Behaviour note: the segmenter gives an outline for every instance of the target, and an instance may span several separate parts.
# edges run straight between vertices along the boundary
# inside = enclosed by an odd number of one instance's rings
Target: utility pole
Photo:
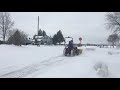
[[[37,31],[40,31],[39,30],[39,15],[38,17],[38,27]],[[37,32],[37,33],[38,33],[39,32]]]
[[[37,46],[41,46],[40,45],[41,42],[37,40]],[[38,30],[36,31],[39,31],[39,15],[38,18]],[[37,33],[38,35],[38,32]],[[38,39],[38,38],[37,37],[37,39]]]

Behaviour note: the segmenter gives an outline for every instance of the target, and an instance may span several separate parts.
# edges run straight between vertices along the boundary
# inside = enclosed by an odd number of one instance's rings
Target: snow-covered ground
[[[64,46],[39,46],[41,47],[33,46],[24,46],[20,47],[12,45],[0,45],[0,78],[102,78],[116,78],[120,77],[120,58],[119,60],[120,54],[120,50],[115,48],[106,48],[92,47],[94,46],[88,47],[80,47],[83,49],[83,53],[81,55],[73,57],[67,57],[63,56],[63,52]]]

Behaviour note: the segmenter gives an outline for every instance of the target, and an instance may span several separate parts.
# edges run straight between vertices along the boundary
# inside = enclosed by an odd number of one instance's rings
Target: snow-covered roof
[[[38,38],[42,38],[44,36],[37,36]]]
[[[64,42],[60,43],[63,44],[64,44]]]
[[[40,38],[40,39],[44,37],[42,36],[35,36],[35,38]]]
[[[41,41],[43,39],[37,39],[37,41]]]

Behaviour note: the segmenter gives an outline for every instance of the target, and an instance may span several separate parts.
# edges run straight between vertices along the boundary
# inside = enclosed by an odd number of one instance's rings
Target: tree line
[[[15,29],[13,28],[14,24],[14,21],[11,20],[11,17],[9,12],[0,12],[0,39],[1,37],[3,39],[3,43],[10,44],[18,45],[19,46],[27,44],[26,43],[26,41],[30,40],[28,38],[28,34],[27,34],[19,29]],[[53,44],[56,45],[59,43],[60,45],[64,40],[64,38],[61,30],[59,30],[52,38]],[[38,29],[37,35],[40,36],[46,36],[47,35],[45,31],[40,29],[39,31]],[[36,33],[33,37],[33,39],[35,39]]]
[[[64,37],[61,30],[60,30],[55,34],[54,34],[52,38],[51,38],[54,45],[60,44],[59,45],[63,42],[64,42]],[[34,40],[35,38],[35,36],[39,35],[37,36],[43,36],[47,35],[45,31],[40,29],[39,31],[38,29],[38,34],[36,35],[36,33],[33,37]]]

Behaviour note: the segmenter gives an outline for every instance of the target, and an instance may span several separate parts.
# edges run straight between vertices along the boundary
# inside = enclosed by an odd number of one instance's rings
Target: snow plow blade
[[[83,50],[84,49],[77,49],[79,50],[79,54],[77,55],[82,54]]]

